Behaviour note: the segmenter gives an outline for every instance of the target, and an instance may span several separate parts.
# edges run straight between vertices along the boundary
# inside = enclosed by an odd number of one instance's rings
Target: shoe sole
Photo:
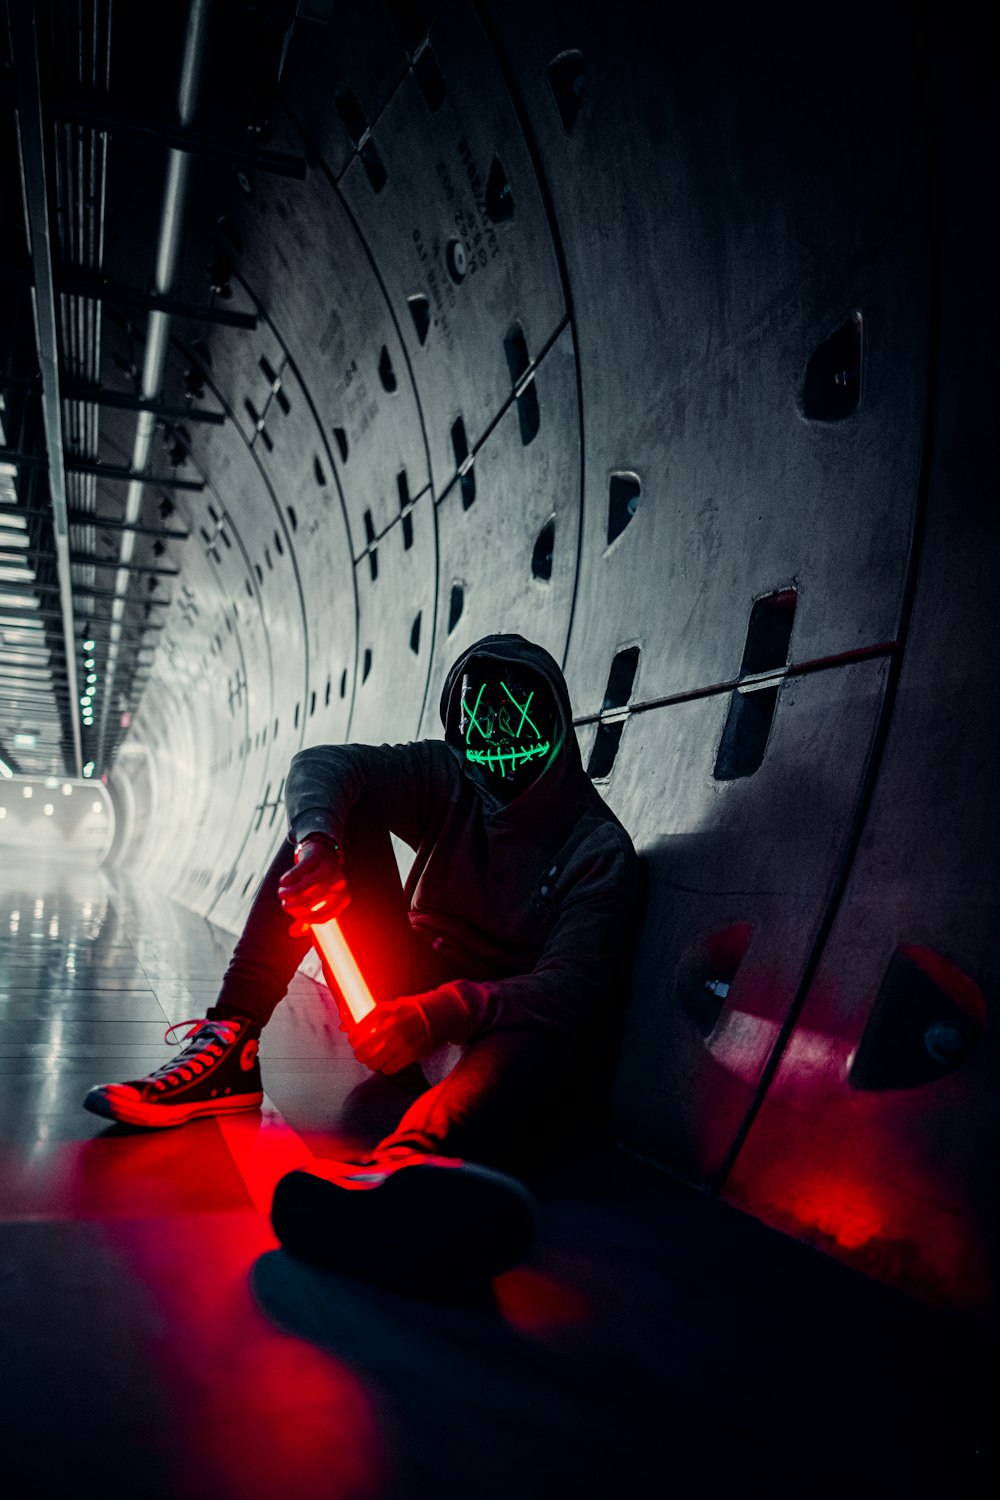
[[[381,1182],[364,1189],[344,1187],[305,1171],[292,1171],[277,1183],[272,1210],[272,1225],[285,1250],[297,1257],[404,1294],[435,1297],[479,1286],[521,1260],[536,1236],[536,1210],[533,1197],[523,1184],[489,1168],[463,1162],[461,1166],[412,1165],[395,1169]]]
[[[259,1109],[263,1101],[263,1093],[243,1094],[227,1099],[176,1105],[154,1104],[141,1101],[113,1100],[100,1089],[92,1089],[84,1099],[83,1107],[91,1112],[115,1122],[151,1128],[168,1128],[182,1125],[196,1118]]]

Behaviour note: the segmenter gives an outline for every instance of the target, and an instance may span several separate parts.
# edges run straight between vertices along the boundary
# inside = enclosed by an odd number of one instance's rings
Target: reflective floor
[[[393,1297],[297,1264],[278,1250],[266,1218],[275,1179],[291,1167],[375,1140],[402,1106],[393,1084],[372,1081],[347,1052],[317,985],[298,977],[261,1043],[266,1102],[263,1112],[151,1134],[108,1125],[79,1107],[91,1083],[140,1075],[166,1058],[165,1026],[201,1014],[214,997],[234,939],[165,900],[97,870],[5,864],[0,882],[0,1485],[10,1497],[76,1497],[133,1491],[146,1497],[295,1497],[299,1500],[708,1495],[737,1482],[771,1493],[919,1493],[938,1479],[954,1495],[992,1492],[997,1479],[994,1388],[973,1335],[615,1152],[569,1168],[543,1190],[541,1239],[530,1259],[475,1304],[440,1306]]]

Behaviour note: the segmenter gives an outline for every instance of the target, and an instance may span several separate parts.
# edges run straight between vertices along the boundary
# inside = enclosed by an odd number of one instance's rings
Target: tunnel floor
[[[941,1483],[952,1494],[979,1493],[996,1482],[995,1387],[975,1332],[901,1298],[616,1150],[566,1168],[543,1185],[540,1240],[526,1263],[494,1281],[490,1295],[460,1304],[418,1303],[298,1264],[278,1249],[266,1216],[274,1183],[286,1169],[369,1142],[400,1101],[384,1080],[368,1086],[311,981],[299,976],[263,1039],[264,1111],[155,1133],[108,1125],[79,1107],[91,1083],[140,1075],[166,1058],[163,1030],[210,1005],[234,942],[228,933],[114,874],[56,865],[26,867],[8,854],[0,878],[0,1423],[5,1493],[14,1497],[111,1495],[253,1497],[538,1497],[731,1493],[734,1483],[778,1493],[923,1493]]]

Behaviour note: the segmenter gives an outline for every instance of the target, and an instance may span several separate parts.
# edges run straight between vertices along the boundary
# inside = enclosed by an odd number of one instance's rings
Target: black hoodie
[[[292,760],[285,792],[291,842],[322,831],[342,840],[347,812],[366,788],[394,833],[417,853],[405,885],[411,925],[449,960],[457,978],[445,986],[460,1003],[467,1021],[450,1038],[461,1042],[486,1029],[521,1027],[556,1037],[572,1031],[608,993],[637,894],[637,860],[629,835],[592,785],[582,766],[565,678],[551,654],[516,634],[487,636],[468,648],[448,672],[439,707],[447,739],[396,745],[317,746],[300,751]],[[549,682],[561,719],[561,741],[539,776],[518,796],[506,804],[467,775],[458,726],[462,673],[471,657],[530,666]]]

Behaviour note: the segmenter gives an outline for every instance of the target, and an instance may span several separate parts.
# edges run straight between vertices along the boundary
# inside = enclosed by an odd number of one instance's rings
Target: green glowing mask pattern
[[[467,761],[505,780],[509,778],[522,779],[526,768],[538,771],[551,748],[551,710],[546,711],[546,694],[501,676],[492,682],[472,672],[463,676],[460,728]]]

